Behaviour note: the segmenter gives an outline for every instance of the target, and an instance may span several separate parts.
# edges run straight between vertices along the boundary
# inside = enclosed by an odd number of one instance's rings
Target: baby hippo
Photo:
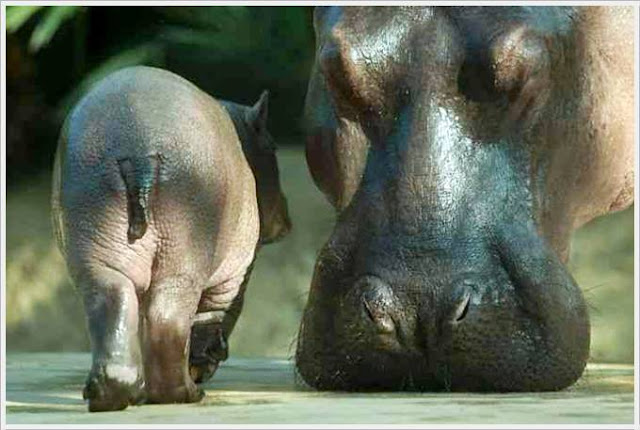
[[[194,384],[210,377],[227,354],[226,342],[241,311],[243,295],[258,246],[282,238],[290,229],[286,200],[281,192],[274,144],[266,128],[268,96],[266,91],[253,107],[217,101],[186,80],[170,72],[148,67],[123,68],[100,82],[76,106],[63,125],[54,167],[52,204],[54,230],[70,274],[83,299],[88,322],[92,351],[92,366],[83,393],[91,411],[120,410],[137,403],[199,402],[204,392]]]

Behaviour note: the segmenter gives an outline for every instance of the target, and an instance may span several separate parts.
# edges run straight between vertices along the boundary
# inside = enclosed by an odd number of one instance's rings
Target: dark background
[[[270,89],[273,108],[270,117],[270,130],[288,144],[300,144],[299,119],[314,51],[312,8],[287,7],[69,7],[9,6],[7,12],[7,145],[8,185],[14,185],[21,177],[49,167],[53,156],[58,131],[66,114],[83,92],[99,79],[120,68],[140,64],[162,67],[181,75],[216,97],[247,104],[255,102],[263,89]]]

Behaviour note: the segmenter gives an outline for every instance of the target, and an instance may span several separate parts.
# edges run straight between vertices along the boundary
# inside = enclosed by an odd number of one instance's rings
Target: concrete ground
[[[573,386],[560,392],[495,394],[453,393],[362,393],[318,392],[310,390],[296,380],[291,361],[274,359],[231,359],[222,366],[213,380],[204,385],[206,396],[201,403],[186,405],[147,405],[129,408],[123,412],[88,413],[81,395],[84,380],[90,365],[90,355],[86,353],[10,353],[7,358],[7,424],[146,424],[153,423],[176,424],[294,424],[352,423],[389,424],[431,423],[488,424],[495,423],[576,424],[593,423],[628,424],[633,422],[634,379],[632,366],[590,364],[581,379]]]

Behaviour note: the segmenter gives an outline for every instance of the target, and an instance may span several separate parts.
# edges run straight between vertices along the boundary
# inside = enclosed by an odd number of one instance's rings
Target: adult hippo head
[[[314,179],[339,212],[336,228],[319,256],[299,336],[296,367],[305,381],[320,389],[494,390],[498,391],[555,390],[568,386],[580,377],[589,354],[590,330],[587,309],[581,291],[565,267],[571,231],[594,217],[628,206],[633,201],[634,159],[633,10],[629,8],[503,7],[334,7],[315,10],[317,53],[306,102],[308,164]]]

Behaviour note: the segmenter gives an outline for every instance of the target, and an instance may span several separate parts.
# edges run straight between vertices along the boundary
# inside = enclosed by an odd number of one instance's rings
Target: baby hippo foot
[[[121,365],[105,365],[91,371],[87,379],[83,393],[83,398],[88,401],[88,408],[90,412],[116,411],[125,409],[130,405],[137,405],[143,403],[145,399],[144,381],[140,377],[136,369],[132,367]]]
[[[197,383],[205,382],[211,378],[219,367],[220,362],[225,361],[228,356],[228,345],[224,337],[222,328],[216,324],[216,326],[206,325],[197,325],[192,328],[191,341],[191,348],[189,360],[189,372],[192,379]]]

